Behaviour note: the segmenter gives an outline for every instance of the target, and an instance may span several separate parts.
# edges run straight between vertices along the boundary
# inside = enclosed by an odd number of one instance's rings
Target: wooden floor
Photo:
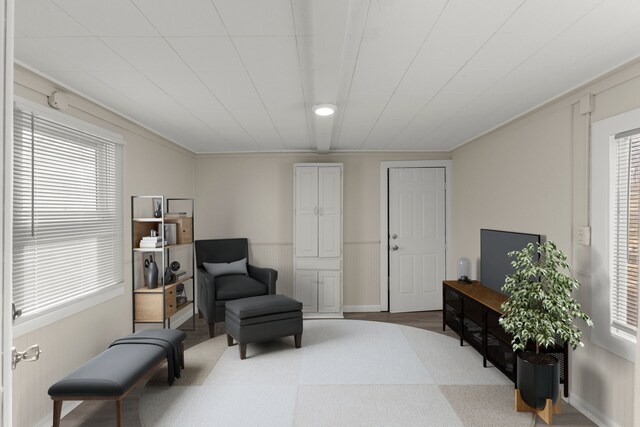
[[[433,311],[429,312],[397,313],[345,313],[345,319],[377,321],[405,325],[440,333],[453,337],[458,337],[448,327],[443,332],[441,311]],[[82,403],[62,419],[61,426],[66,427],[76,426],[93,427],[112,427],[115,423],[115,413],[114,402],[95,402],[87,401]],[[554,417],[554,425],[579,427],[596,425],[570,405],[563,401],[562,414]],[[123,425],[129,427],[141,425],[138,415],[138,404],[143,388],[139,387],[123,400]],[[204,321],[196,318],[196,331],[187,331],[187,338],[185,342],[185,350],[209,339],[208,327]],[[216,336],[225,332],[222,324],[216,324]],[[191,318],[179,329],[190,329],[192,325]],[[534,425],[539,426],[546,425],[539,417]]]

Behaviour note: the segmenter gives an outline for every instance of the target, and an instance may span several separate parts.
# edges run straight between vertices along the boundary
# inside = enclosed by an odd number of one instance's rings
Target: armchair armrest
[[[208,321],[210,320],[213,322],[215,311],[215,302],[216,298],[215,291],[215,277],[206,271],[204,268],[198,267],[197,270],[198,297],[197,304],[200,311]]]
[[[276,284],[278,273],[275,269],[258,267],[249,264],[247,264],[249,276],[257,280],[267,286],[268,290],[268,294],[275,294],[276,288]]]

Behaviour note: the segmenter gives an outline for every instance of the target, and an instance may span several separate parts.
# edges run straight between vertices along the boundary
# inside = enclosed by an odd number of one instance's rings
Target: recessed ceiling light
[[[318,104],[313,107],[313,111],[316,115],[321,116],[328,116],[333,115],[336,109],[336,106],[331,104]]]

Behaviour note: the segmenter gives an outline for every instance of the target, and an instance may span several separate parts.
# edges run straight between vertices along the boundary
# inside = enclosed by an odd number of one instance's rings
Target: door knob
[[[394,251],[397,251],[399,249],[398,245],[395,245],[390,248]]]
[[[394,234],[390,237],[395,240],[395,238],[396,240],[398,236],[397,235],[397,234]]]

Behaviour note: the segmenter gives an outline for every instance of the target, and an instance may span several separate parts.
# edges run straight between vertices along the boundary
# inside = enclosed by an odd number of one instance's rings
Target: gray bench
[[[184,368],[184,351],[183,342],[187,335],[182,330],[158,330],[142,331],[114,342],[110,347],[51,386],[47,392],[53,401],[53,427],[59,427],[63,401],[94,400],[114,400],[116,405],[116,425],[120,427],[122,423],[121,401],[137,386],[150,378],[163,361],[167,360],[169,376],[168,381],[171,385],[174,377],[180,378],[180,368]]]
[[[229,301],[226,303],[225,324],[228,346],[233,345],[234,338],[239,345],[240,359],[246,359],[246,344],[251,343],[271,340],[277,338],[293,335],[296,348],[300,348],[303,329],[302,312],[302,303],[282,295],[265,295]]]

